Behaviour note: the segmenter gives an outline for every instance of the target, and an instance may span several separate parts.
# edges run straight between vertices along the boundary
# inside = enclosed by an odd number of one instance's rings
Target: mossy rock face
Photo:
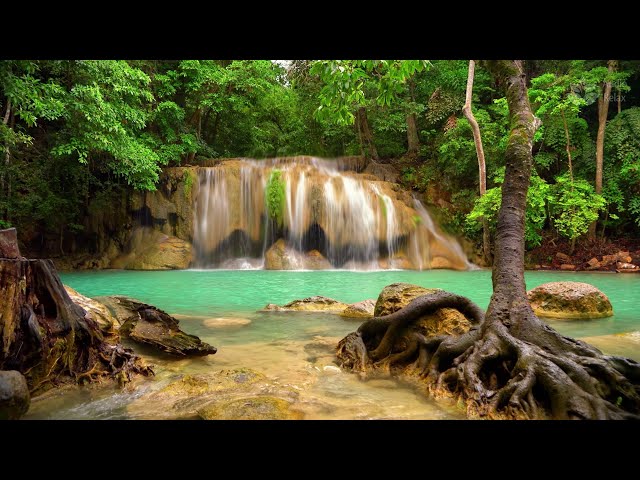
[[[193,258],[192,246],[190,242],[147,227],[134,229],[127,245],[126,252],[114,259],[111,263],[111,268],[121,268],[135,270],[159,270],[182,269],[188,268]]]
[[[527,295],[535,314],[541,317],[567,319],[592,319],[613,316],[612,306],[607,296],[593,285],[580,282],[549,282],[530,290]]]
[[[290,409],[291,404],[285,400],[279,398],[267,396],[258,396],[256,397],[235,399],[227,402],[214,403],[198,410],[198,413],[201,418],[207,420],[297,420],[303,418],[303,413]]]
[[[468,331],[471,327],[470,321],[461,313],[457,310],[452,308],[441,308],[432,314],[424,315],[419,321],[415,323],[415,327],[423,334],[427,336],[439,334],[460,335]],[[443,290],[427,288],[407,283],[395,283],[385,287],[381,292],[376,303],[374,313],[376,317],[381,316],[388,315],[397,311],[406,306],[413,300],[423,295],[434,293]]]

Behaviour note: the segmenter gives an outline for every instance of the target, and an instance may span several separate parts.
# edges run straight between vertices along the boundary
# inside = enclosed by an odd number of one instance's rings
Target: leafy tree
[[[549,198],[549,207],[553,222],[559,234],[571,240],[571,254],[575,247],[576,239],[587,232],[589,225],[597,219],[599,212],[606,208],[606,200],[600,195],[595,193],[593,186],[584,180],[575,180],[566,175],[562,175],[556,178],[556,182],[551,189],[551,194]]]
[[[397,100],[398,95],[405,91],[405,83],[416,73],[421,71],[429,65],[428,61],[414,60],[324,60],[315,62],[310,73],[319,75],[324,84],[319,96],[320,104],[316,113],[319,118],[330,119],[341,125],[347,125],[355,123],[363,153],[375,160],[379,159],[367,116],[366,107],[371,104],[370,98],[375,98],[375,104],[382,106],[389,106]]]

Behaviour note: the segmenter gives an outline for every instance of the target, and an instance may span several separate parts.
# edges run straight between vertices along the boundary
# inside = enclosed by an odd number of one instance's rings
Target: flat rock
[[[97,297],[99,301],[105,304],[121,324],[120,333],[123,337],[127,337],[132,341],[148,345],[170,354],[178,356],[203,356],[217,353],[217,348],[201,341],[199,337],[185,333],[179,327],[179,321],[165,312],[153,306],[128,297],[120,296],[109,296],[107,297]]]
[[[293,311],[316,312],[337,313],[341,313],[350,305],[324,296],[313,296],[306,298],[292,301],[282,306],[271,304],[265,306],[262,311]]]
[[[25,377],[20,372],[13,370],[0,371],[0,420],[13,420],[18,419],[28,411],[30,404],[30,396],[29,391]]]
[[[571,319],[587,319],[608,317],[613,315],[612,306],[607,296],[597,288],[589,284],[580,282],[551,282],[539,286],[527,292],[528,298],[535,313],[541,317]]]
[[[375,300],[371,299],[365,300],[348,305],[340,314],[340,316],[351,318],[369,318],[373,317],[374,313],[375,305]]]

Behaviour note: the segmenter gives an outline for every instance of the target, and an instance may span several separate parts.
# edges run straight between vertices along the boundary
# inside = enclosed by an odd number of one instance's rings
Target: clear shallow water
[[[485,309],[491,296],[491,272],[485,270],[461,272],[448,270],[355,272],[351,271],[313,271],[305,272],[250,270],[122,271],[106,271],[61,273],[62,281],[87,296],[128,295],[177,315],[184,331],[197,335],[218,348],[218,353],[205,358],[176,360],[142,351],[146,359],[156,366],[157,376],[151,380],[138,380],[134,389],[117,393],[111,388],[73,389],[33,403],[27,418],[160,418],[144,408],[144,395],[159,388],[181,373],[204,373],[225,368],[249,367],[258,370],[280,384],[291,385],[302,393],[299,408],[305,412],[306,418],[331,419],[386,418],[409,419],[465,418],[463,414],[450,405],[425,398],[422,394],[391,380],[360,381],[356,375],[332,370],[332,349],[340,338],[356,329],[360,322],[325,314],[295,313],[262,313],[256,312],[268,303],[280,304],[313,295],[323,295],[349,303],[376,297],[384,286],[396,282],[406,282],[433,288],[437,287],[469,297]],[[640,275],[549,272],[526,272],[527,289],[551,281],[572,280],[593,284],[610,297],[615,315],[610,318],[585,321],[548,320],[553,327],[565,334],[576,337],[591,337],[640,330]],[[251,323],[212,327],[218,317],[246,319]],[[613,353],[630,354],[628,350]]]

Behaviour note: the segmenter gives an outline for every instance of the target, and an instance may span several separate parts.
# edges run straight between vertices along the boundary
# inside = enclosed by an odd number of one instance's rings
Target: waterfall
[[[471,266],[457,241],[441,232],[421,203],[390,183],[359,172],[365,167],[357,157],[332,160],[309,157],[291,157],[263,160],[238,159],[221,161],[198,169],[198,182],[194,197],[194,221],[193,242],[195,255],[194,268],[221,268],[314,269],[335,268],[361,270],[399,268],[417,269],[444,268],[467,269]],[[266,206],[266,188],[273,169],[279,170],[284,187],[284,205],[280,225],[272,219]]]

